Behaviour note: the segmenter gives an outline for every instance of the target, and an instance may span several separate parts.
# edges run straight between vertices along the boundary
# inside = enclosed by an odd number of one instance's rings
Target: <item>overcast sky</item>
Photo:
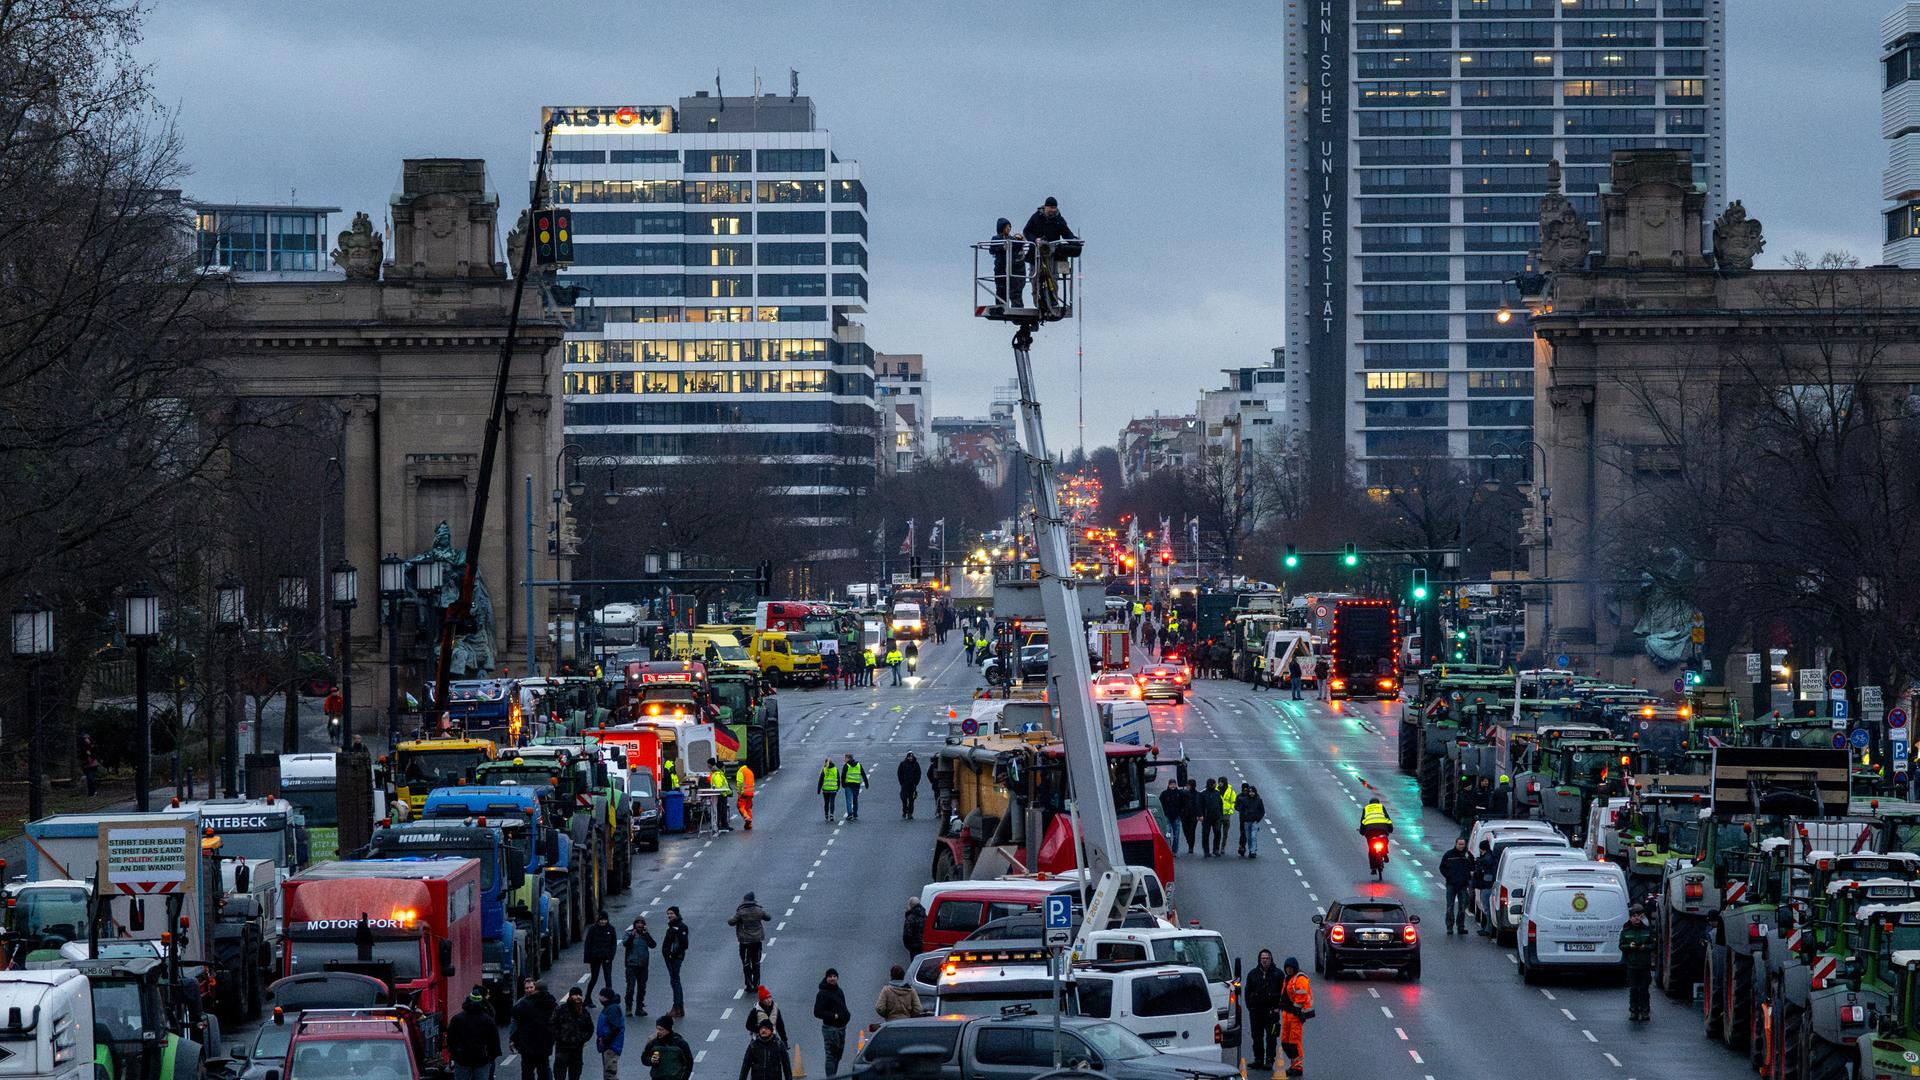
[[[812,2],[737,0],[723,6],[588,2],[542,5],[417,0],[264,5],[248,0],[168,0],[150,16],[142,50],[163,101],[177,109],[196,198],[337,205],[336,232],[361,208],[380,221],[404,157],[485,157],[509,223],[526,200],[530,138],[541,104],[669,104],[720,79],[728,95],[750,93],[756,66],[767,91],[784,93],[793,67],[842,158],[860,161],[871,201],[868,342],[881,351],[925,353],[936,415],[978,414],[1012,371],[1002,328],[970,319],[968,242],[985,237],[997,215],[1020,220],[1047,194],[1056,195],[1074,228],[1089,240],[1084,301],[1086,445],[1110,444],[1128,416],[1191,412],[1199,392],[1221,385],[1219,369],[1264,363],[1283,340],[1281,1],[1160,3]],[[1765,223],[1768,265],[1794,252],[1846,248],[1874,262],[1880,249],[1878,26],[1889,0],[1729,0],[1729,192]],[[1073,327],[1047,329],[1035,349],[1054,448],[1075,445]]]

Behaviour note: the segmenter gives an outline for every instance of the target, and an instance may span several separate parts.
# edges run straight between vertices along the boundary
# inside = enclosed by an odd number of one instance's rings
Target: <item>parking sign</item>
[[[1053,894],[1046,897],[1044,912],[1045,932],[1045,941],[1048,946],[1065,946],[1071,942],[1071,897],[1066,894]]]

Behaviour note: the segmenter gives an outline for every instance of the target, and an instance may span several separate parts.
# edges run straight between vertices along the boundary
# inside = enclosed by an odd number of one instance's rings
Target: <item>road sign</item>
[[[1856,727],[1850,731],[1848,740],[1855,749],[1864,749],[1871,743],[1871,734],[1867,729]]]
[[[1908,715],[1904,709],[1896,707],[1887,712],[1887,723],[1889,727],[1896,730],[1905,728],[1908,720]]]
[[[1674,679],[1673,689],[1676,694],[1685,694],[1686,685],[1684,677]]]
[[[1746,658],[1746,672],[1750,680],[1758,681],[1762,673],[1762,656],[1757,653],[1747,653]]]
[[[1834,749],[1844,749],[1847,745],[1847,739],[1844,732],[1836,732],[1832,737],[1831,744]]]
[[[1878,685],[1872,684],[1866,684],[1857,689],[1863,709],[1877,709],[1883,707],[1884,700],[1882,688]]]
[[[1458,609],[1464,611],[1470,609],[1470,597],[1467,595],[1462,595],[1458,597],[1457,605]]]
[[[1071,922],[1071,898],[1063,893],[1046,896],[1044,920],[1045,920],[1045,944],[1049,947],[1063,947],[1069,945],[1072,939]]]
[[[1895,771],[1894,778],[1897,783],[1907,783],[1909,779],[1908,773],[1904,771]]]
[[[1833,717],[1836,721],[1847,718],[1849,715],[1848,702],[1844,698],[1830,702]]]
[[[1570,657],[1566,654],[1558,654],[1555,658],[1555,667],[1564,669],[1570,666]]]
[[[1831,689],[1840,690],[1845,688],[1847,684],[1847,678],[1844,670],[1833,670],[1828,677],[1828,684]]]
[[[1826,684],[1826,671],[1822,668],[1803,668],[1799,673],[1798,684],[1799,696],[1803,698],[1817,698],[1822,692]]]
[[[978,734],[979,726],[977,719],[971,716],[960,722],[961,731],[964,736],[973,736]]]

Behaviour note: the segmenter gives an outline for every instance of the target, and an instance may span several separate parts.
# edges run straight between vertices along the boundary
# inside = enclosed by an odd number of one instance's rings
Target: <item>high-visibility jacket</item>
[[[855,762],[844,765],[842,771],[842,782],[845,787],[860,787],[865,786],[864,769],[860,763]]]
[[[1234,789],[1229,785],[1222,789],[1221,793],[1222,815],[1228,817],[1232,816],[1235,811],[1237,797]]]
[[[1379,825],[1390,826],[1392,823],[1382,804],[1375,802],[1370,802],[1363,807],[1362,828]]]
[[[729,785],[726,773],[723,768],[717,768],[709,774],[709,786],[724,794],[729,793]]]
[[[665,789],[673,789],[679,786],[675,765],[670,760],[662,765],[662,782]]]
[[[1283,999],[1291,1008],[1282,1010],[1281,1022],[1281,1042],[1299,1050],[1303,1033],[1303,1019],[1300,1014],[1313,1009],[1313,999],[1309,981],[1304,973],[1297,972],[1286,980],[1283,992]]]
[[[738,771],[736,777],[738,784],[738,792],[741,797],[751,797],[754,793],[755,776],[749,765],[742,765]]]
[[[840,786],[840,771],[830,762],[824,765],[818,789],[822,793],[836,793]]]
[[[898,649],[888,650],[885,661],[888,666],[898,666],[903,660],[902,654]]]

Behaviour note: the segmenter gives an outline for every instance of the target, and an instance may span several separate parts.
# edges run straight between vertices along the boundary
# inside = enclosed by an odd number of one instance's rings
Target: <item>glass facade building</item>
[[[1690,148],[1713,207],[1724,203],[1724,0],[1290,0],[1287,31],[1288,382],[1304,400],[1309,443],[1315,456],[1350,460],[1369,486],[1389,485],[1407,461],[1471,459],[1480,473],[1509,479],[1530,469],[1534,381],[1532,339],[1523,317],[1499,322],[1498,310],[1519,301],[1508,279],[1521,272],[1538,240],[1537,209],[1552,159],[1563,163],[1565,190],[1599,235],[1597,196],[1613,150],[1641,145]]]
[[[221,270],[253,278],[278,274],[301,276],[331,269],[326,253],[331,243],[328,233],[329,216],[340,211],[338,207],[301,207],[285,205],[223,204],[193,201],[186,204],[193,215],[197,260],[202,269]]]
[[[1890,156],[1883,177],[1883,199],[1891,205],[1883,211],[1885,230],[1882,263],[1920,269],[1920,2],[1901,3],[1883,19],[1881,40],[1883,69],[1882,128]]]
[[[812,101],[800,95],[714,98],[703,93],[679,100],[678,106],[557,107],[550,165],[552,203],[571,208],[576,257],[559,282],[584,288],[565,348],[565,434],[591,461],[654,466],[749,459],[772,467],[780,482],[776,519],[830,528],[846,522],[850,498],[871,489],[876,467],[874,359],[853,316],[864,311],[868,295],[867,200],[858,165],[835,156],[830,133],[815,124]]]

